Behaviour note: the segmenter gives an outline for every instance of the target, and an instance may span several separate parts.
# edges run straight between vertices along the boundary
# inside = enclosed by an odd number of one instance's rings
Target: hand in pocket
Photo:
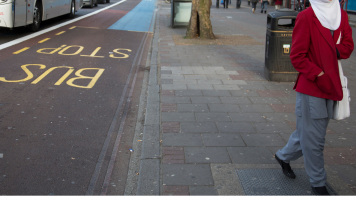
[[[317,77],[316,81],[317,85],[324,93],[328,94],[332,94],[332,84],[330,79],[328,75],[324,74],[322,75],[318,77]]]

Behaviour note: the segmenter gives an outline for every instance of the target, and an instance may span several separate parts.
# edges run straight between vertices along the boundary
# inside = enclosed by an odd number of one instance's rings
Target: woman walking
[[[252,4],[252,12],[255,13],[256,7],[258,0],[250,0]]]
[[[282,4],[282,0],[275,0],[275,9],[278,10],[279,10]]]
[[[330,195],[325,187],[326,179],[326,173],[324,167],[324,161],[323,152],[325,141],[326,130],[329,122],[333,115],[333,109],[334,101],[339,101],[343,99],[343,95],[338,66],[338,59],[348,59],[354,48],[354,43],[352,37],[352,30],[348,22],[348,16],[346,12],[340,9],[339,0],[310,0],[311,6],[298,14],[293,32],[292,41],[292,47],[290,55],[291,61],[294,67],[299,73],[294,88],[297,93],[295,114],[297,115],[297,129],[290,137],[288,142],[284,148],[277,151],[275,157],[281,166],[284,174],[290,178],[297,178],[290,166],[289,162],[304,156],[304,162],[306,173],[308,174],[311,186],[315,194],[320,195]],[[339,39],[340,37],[340,44],[336,44]]]
[[[265,14],[266,14],[267,10],[267,8],[268,0],[262,0],[260,1],[261,3],[261,13],[263,13],[263,9]]]

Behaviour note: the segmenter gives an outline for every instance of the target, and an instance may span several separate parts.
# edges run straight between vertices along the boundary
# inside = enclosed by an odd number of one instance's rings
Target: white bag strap
[[[339,72],[341,84],[343,88],[346,87],[347,87],[347,78],[346,80],[343,78],[344,76],[341,63],[339,59],[338,62]],[[341,38],[341,31],[338,39],[338,40],[336,44],[340,44]]]

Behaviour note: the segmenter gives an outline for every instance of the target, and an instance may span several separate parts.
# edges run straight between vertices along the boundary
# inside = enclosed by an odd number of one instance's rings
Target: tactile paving
[[[246,195],[315,195],[312,190],[310,185],[309,178],[304,169],[293,169],[293,170],[297,177],[294,179],[287,178],[283,173],[281,169],[235,169],[240,182]],[[327,183],[326,185],[327,189],[331,195],[337,195],[336,193]]]

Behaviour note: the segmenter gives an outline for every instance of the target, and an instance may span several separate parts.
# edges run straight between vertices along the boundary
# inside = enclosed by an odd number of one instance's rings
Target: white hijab
[[[341,23],[341,12],[340,8],[339,1],[335,0],[330,0],[332,1],[326,0],[310,0],[311,5],[313,10],[315,14],[322,26],[331,30],[337,30],[339,27]]]

